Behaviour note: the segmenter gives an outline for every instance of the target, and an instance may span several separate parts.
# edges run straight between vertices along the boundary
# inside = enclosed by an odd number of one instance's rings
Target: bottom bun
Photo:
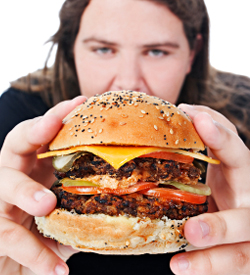
[[[35,217],[35,221],[40,232],[46,237],[51,238],[65,245],[69,245],[78,250],[88,252],[93,252],[101,254],[143,254],[147,253],[152,254],[174,252],[186,248],[188,244],[183,234],[183,228],[187,218],[180,220],[174,220],[164,217],[160,220],[152,220],[148,218],[142,219],[143,218],[122,216],[115,217],[102,214],[78,214],[74,212],[70,212],[63,209],[56,209],[46,217]]]

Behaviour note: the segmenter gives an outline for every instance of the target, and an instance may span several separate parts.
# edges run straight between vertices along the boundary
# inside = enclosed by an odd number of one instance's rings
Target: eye
[[[152,57],[161,57],[169,54],[168,53],[168,52],[161,50],[157,49],[153,49],[148,51],[148,55]]]
[[[102,47],[98,48],[94,48],[94,51],[98,54],[102,55],[111,54],[113,53],[113,50],[111,48],[105,47]]]

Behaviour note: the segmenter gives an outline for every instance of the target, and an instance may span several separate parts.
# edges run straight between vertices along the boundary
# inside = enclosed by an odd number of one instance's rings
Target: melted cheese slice
[[[166,148],[154,147],[140,147],[118,146],[79,146],[68,149],[64,150],[52,151],[37,155],[38,159],[47,158],[47,157],[58,156],[66,155],[81,151],[86,152],[92,153],[100,157],[106,161],[116,169],[118,169],[124,164],[129,161],[142,155],[147,154],[154,152],[168,152],[180,154],[188,156],[205,161],[211,163],[215,164],[219,164],[221,162],[218,160],[216,160],[199,153],[190,152],[183,150]]]

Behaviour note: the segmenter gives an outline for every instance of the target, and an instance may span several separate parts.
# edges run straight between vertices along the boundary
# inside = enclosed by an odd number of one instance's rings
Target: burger
[[[38,158],[53,157],[53,164],[57,180],[51,188],[57,198],[57,206],[49,215],[35,218],[38,229],[44,236],[56,240],[62,244],[69,245],[78,250],[103,254],[149,254],[172,252],[184,249],[189,244],[184,236],[184,225],[188,218],[206,212],[208,208],[207,198],[211,193],[210,187],[199,182],[203,168],[200,162],[218,163],[218,162],[198,152],[206,148],[195,129],[191,120],[184,112],[165,100],[142,93],[133,91],[113,91],[91,97],[65,117],[62,128],[49,146],[49,152],[38,155]]]

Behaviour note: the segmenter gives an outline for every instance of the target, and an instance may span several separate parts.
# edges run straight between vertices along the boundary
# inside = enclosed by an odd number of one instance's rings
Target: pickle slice
[[[169,185],[173,186],[181,190],[196,194],[208,196],[211,195],[211,191],[210,187],[206,185],[201,183],[197,183],[196,185],[188,185],[173,181],[169,181],[171,182],[164,182],[159,184]]]
[[[69,186],[92,186],[94,187],[99,186],[94,183],[89,181],[86,181],[78,179],[74,180],[69,178],[65,178],[61,180],[60,179],[60,183],[64,184],[63,185],[68,187]]]
[[[68,172],[71,168],[73,165],[74,161],[81,157],[81,156],[85,154],[82,152],[78,152],[73,154],[60,156],[55,156],[52,161],[52,164],[55,169],[61,172]]]
[[[193,164],[196,168],[200,169],[200,170],[202,174],[206,172],[206,168],[204,164],[197,160],[195,160],[194,159]]]

